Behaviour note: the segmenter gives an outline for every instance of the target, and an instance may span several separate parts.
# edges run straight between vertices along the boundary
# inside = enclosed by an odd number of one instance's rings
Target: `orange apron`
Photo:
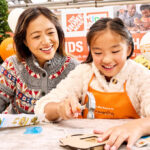
[[[94,76],[94,73],[88,85],[88,91],[92,93],[94,96],[96,101],[95,118],[104,119],[121,119],[136,118],[140,118],[138,114],[136,112],[127,94],[126,89],[126,81],[124,84],[124,92],[101,92],[94,89],[90,87],[91,82]],[[83,112],[83,118],[87,118],[88,109],[86,108]],[[87,103],[88,99],[87,95],[85,98],[85,104]]]

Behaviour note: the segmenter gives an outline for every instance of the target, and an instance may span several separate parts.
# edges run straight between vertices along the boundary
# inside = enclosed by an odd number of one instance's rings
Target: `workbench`
[[[61,147],[59,141],[60,138],[63,138],[71,134],[85,133],[86,134],[93,133],[93,129],[100,129],[103,131],[109,128],[126,122],[131,120],[125,120],[127,119],[122,120],[98,119],[72,119],[74,120],[70,120],[62,121],[58,123],[42,123],[31,127],[40,127],[42,128],[42,132],[38,134],[24,134],[27,129],[32,126],[21,127],[9,128],[3,129],[2,127],[0,130],[0,150],[65,150],[65,148]],[[149,146],[141,148],[133,147],[133,150],[150,150]],[[126,145],[122,145],[120,149],[120,150],[124,150],[126,149]]]

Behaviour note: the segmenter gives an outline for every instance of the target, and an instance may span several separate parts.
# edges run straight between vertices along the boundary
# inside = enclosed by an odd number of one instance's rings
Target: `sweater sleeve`
[[[89,66],[85,64],[80,64],[73,70],[69,73],[67,77],[58,84],[56,88],[51,91],[50,93],[43,97],[39,100],[36,103],[36,105],[34,109],[35,114],[42,114],[44,113],[44,109],[45,105],[49,103],[50,102],[59,102],[69,97],[71,97],[73,99],[78,100],[82,97],[83,91],[83,78],[84,74],[88,74],[87,69],[88,71]]]
[[[10,103],[10,101],[14,96],[14,92],[16,88],[16,78],[14,66],[13,62],[11,58],[7,58],[9,59],[6,59],[0,67],[0,113],[2,113],[7,107]]]
[[[140,81],[138,94],[141,105],[141,116],[145,117],[150,116],[150,71],[148,70],[141,72],[141,74],[139,76],[138,81]]]

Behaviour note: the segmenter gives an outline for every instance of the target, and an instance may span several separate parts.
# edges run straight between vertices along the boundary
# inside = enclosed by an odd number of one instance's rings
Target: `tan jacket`
[[[124,66],[120,72],[115,76],[113,77],[109,83],[105,80],[105,78],[99,71],[94,64],[95,63],[85,64],[81,64],[76,67],[75,70],[71,71],[67,77],[58,84],[56,89],[53,89],[50,93],[43,97],[38,101],[37,102],[35,108],[35,113],[38,114],[44,113],[44,108],[47,103],[52,102],[58,102],[65,99],[65,98],[70,97],[73,99],[82,100],[82,104],[84,102],[85,96],[87,91],[88,83],[91,78],[92,74],[95,73],[95,77],[92,82],[91,84],[92,88],[102,92],[119,92],[123,91],[123,85],[125,81],[127,81],[126,88],[129,97],[137,113],[141,116],[150,116],[150,71],[146,68],[140,64],[137,63],[132,60],[127,60],[126,64]],[[113,79],[117,79],[117,84],[113,83]]]

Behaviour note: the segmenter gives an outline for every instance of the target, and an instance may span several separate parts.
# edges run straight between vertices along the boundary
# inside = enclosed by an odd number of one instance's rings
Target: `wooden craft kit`
[[[60,146],[61,146],[72,149],[83,150],[103,150],[104,148],[104,146],[107,141],[101,142],[102,143],[97,142],[97,140],[99,136],[98,134],[74,134],[76,135],[71,135],[64,138],[62,138],[58,141],[60,141]]]

